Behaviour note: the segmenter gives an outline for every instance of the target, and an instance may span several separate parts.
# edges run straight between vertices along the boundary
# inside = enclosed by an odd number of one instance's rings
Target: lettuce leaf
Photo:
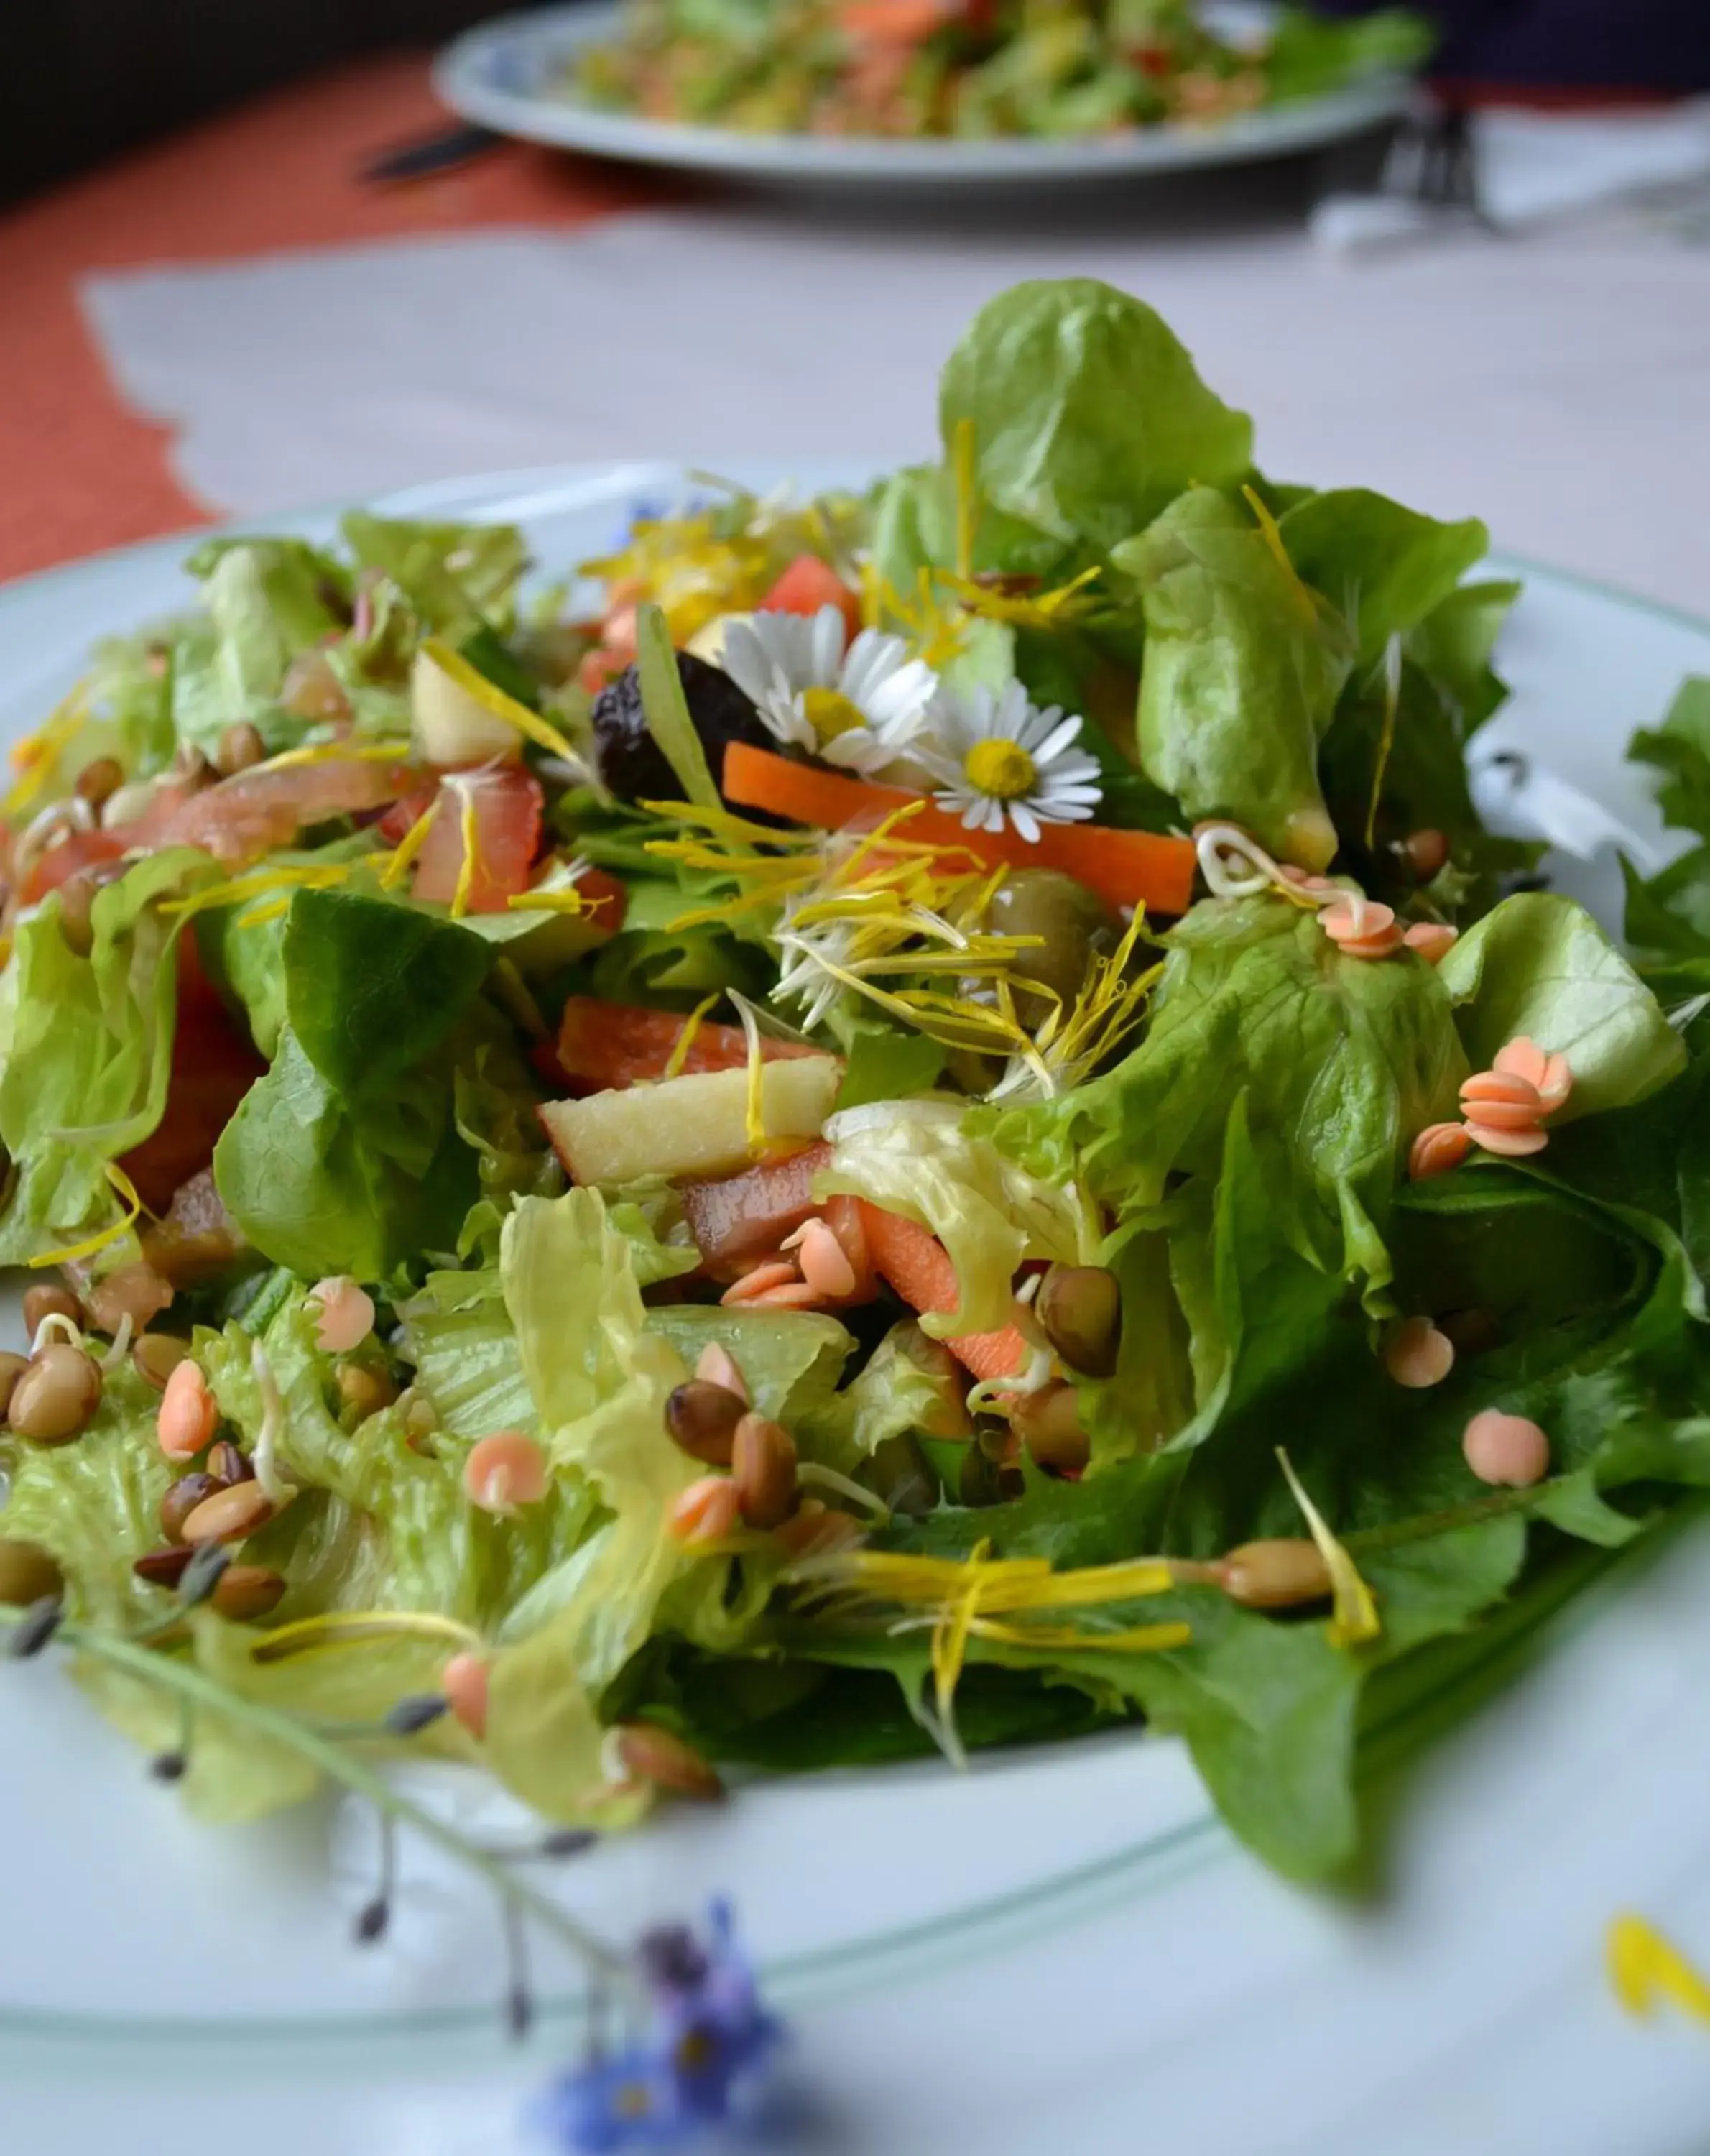
[[[830,1162],[816,1178],[816,1194],[852,1194],[927,1228],[943,1243],[955,1268],[960,1299],[955,1312],[925,1315],[920,1322],[928,1332],[939,1337],[1000,1329],[1011,1322],[1015,1271],[1029,1258],[1079,1261],[1085,1224],[1072,1178],[1051,1171],[1042,1179],[1007,1154],[952,1106],[939,1113],[878,1116],[837,1136]]]
[[[1338,841],[1318,785],[1317,756],[1354,654],[1344,621],[1287,565],[1247,507],[1206,486],[1191,487],[1143,532],[1115,549],[1114,565],[1140,589],[1147,635],[1139,705],[1139,759],[1152,782],[1180,800],[1187,819],[1232,817],[1282,857],[1322,870],[1334,856]]]
[[[516,526],[381,518],[365,512],[351,511],[340,521],[340,534],[359,567],[381,572],[405,594],[412,609],[430,630],[458,639],[489,622],[504,629],[513,619],[517,588],[527,564],[526,543]]]
[[[380,1281],[429,1251],[452,1250],[479,1191],[477,1155],[456,1127],[454,1076],[507,1048],[509,1034],[478,995],[491,962],[491,947],[459,926],[409,906],[346,891],[297,891],[277,940],[277,973],[269,965],[274,945],[243,942],[265,931],[237,927],[233,947],[249,953],[235,980],[277,1033],[271,1069],[242,1102],[215,1149],[215,1178],[228,1209],[259,1250],[308,1277],[337,1271]]]
[[[1582,906],[1558,894],[1528,891],[1506,899],[1454,946],[1439,968],[1439,978],[1457,1006],[1457,1022],[1473,1068],[1487,1069],[1506,1041],[1523,1034],[1549,1052],[1566,1055],[1574,1078],[1573,1092],[1552,1121],[1556,1125],[1646,1099],[1685,1067],[1686,1049],[1653,994]]]
[[[1201,904],[1165,938],[1169,955],[1147,1036],[1116,1068],[1056,1101],[1006,1111],[991,1127],[996,1142],[1043,1180],[1077,1178],[1124,1219],[1160,1204],[1175,1175],[1215,1183],[1222,1168],[1230,1120],[1239,1098],[1264,1171],[1265,1202],[1286,1244],[1324,1275],[1359,1284],[1371,1300],[1391,1276],[1381,1227],[1408,1144],[1423,1125],[1454,1112],[1458,1084],[1467,1070],[1444,986],[1430,968],[1409,957],[1376,966],[1342,957],[1311,916],[1277,898]]]
[[[105,1169],[153,1132],[164,1111],[176,1015],[174,947],[179,927],[161,906],[218,873],[206,855],[177,848],[141,860],[97,893],[91,909],[92,946],[87,958],[73,952],[60,932],[60,901],[56,894],[20,919],[0,1011],[0,1137],[19,1171],[0,1226],[0,1262],[20,1263],[67,1244],[118,1214]]]
[[[1448,598],[1487,549],[1488,531],[1480,521],[1441,523],[1369,490],[1345,489],[1315,492],[1282,514],[1278,526],[1288,556],[1299,576],[1337,608],[1355,632],[1355,665],[1370,668],[1378,661],[1391,638],[1410,634]]]
[[[1635,732],[1627,752],[1630,760],[1646,765],[1661,775],[1656,791],[1657,805],[1666,824],[1696,833],[1700,838],[1710,837],[1710,677],[1690,677],[1682,684],[1659,727]]]
[[[172,645],[171,671],[172,721],[177,741],[212,753],[223,732],[236,722],[255,724],[270,752],[290,747],[305,737],[309,722],[279,706],[278,696],[291,660],[343,629],[348,616],[349,575],[331,557],[300,540],[243,539],[209,542],[192,555],[187,567],[201,579],[204,614],[186,624]]]
[[[991,300],[975,318],[942,370],[939,399],[940,435],[950,455],[964,421],[971,424],[980,502],[1068,552],[1106,556],[1195,481],[1213,486],[1237,480],[1252,463],[1251,420],[1226,406],[1201,382],[1187,352],[1155,311],[1138,299],[1091,278],[1021,283]]]

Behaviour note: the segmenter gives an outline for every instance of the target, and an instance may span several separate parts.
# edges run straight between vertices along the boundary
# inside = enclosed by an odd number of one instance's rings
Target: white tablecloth
[[[742,454],[904,459],[932,443],[935,367],[981,300],[1016,278],[1078,272],[1106,276],[1150,300],[1189,342],[1210,382],[1257,415],[1260,462],[1278,477],[1375,485],[1436,513],[1483,515],[1500,544],[1693,608],[1710,605],[1710,252],[1628,217],[1599,228],[1504,239],[1473,234],[1346,261],[1313,247],[1301,222],[1299,190],[1258,172],[1078,209],[824,212],[753,203],[617,215],[574,233],[495,232],[95,279],[84,296],[120,384],[137,404],[177,427],[181,475],[209,504],[247,518],[445,475],[548,462],[668,455],[711,466]]]

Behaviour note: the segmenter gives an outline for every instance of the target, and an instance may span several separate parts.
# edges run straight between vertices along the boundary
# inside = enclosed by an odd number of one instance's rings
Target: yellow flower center
[[[822,743],[868,726],[866,716],[852,700],[837,690],[815,686],[806,689],[802,694],[803,711]]]
[[[980,741],[969,751],[965,760],[965,773],[971,786],[979,793],[1000,800],[1011,800],[1028,793],[1036,783],[1038,768],[1032,754],[1015,742],[1006,739],[993,738]]]

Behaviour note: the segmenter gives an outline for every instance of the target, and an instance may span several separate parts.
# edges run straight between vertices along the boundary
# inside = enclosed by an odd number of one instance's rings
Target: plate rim
[[[1400,116],[1410,100],[1414,78],[1401,69],[1375,69],[1339,90],[1196,129],[1177,122],[1103,136],[902,139],[759,133],[633,118],[571,100],[505,88],[492,78],[496,63],[520,55],[573,53],[608,34],[621,16],[621,0],[591,6],[572,3],[498,17],[462,33],[435,56],[430,76],[438,96],[463,119],[505,135],[624,162],[817,187],[1024,187],[1043,182],[1084,182],[1246,162],[1323,147]]]

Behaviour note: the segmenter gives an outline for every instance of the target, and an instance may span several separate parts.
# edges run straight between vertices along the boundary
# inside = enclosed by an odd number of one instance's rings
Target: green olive
[[[1091,959],[1114,950],[1121,932],[1104,903],[1090,890],[1070,876],[1047,869],[1017,870],[995,892],[987,917],[990,928],[999,934],[1039,937],[1042,941],[1020,952],[1016,961],[1016,973],[1048,988],[1067,1006],[1081,993]],[[1037,1024],[1048,1008],[1039,997],[1018,998],[1018,1012],[1025,1023]]]

